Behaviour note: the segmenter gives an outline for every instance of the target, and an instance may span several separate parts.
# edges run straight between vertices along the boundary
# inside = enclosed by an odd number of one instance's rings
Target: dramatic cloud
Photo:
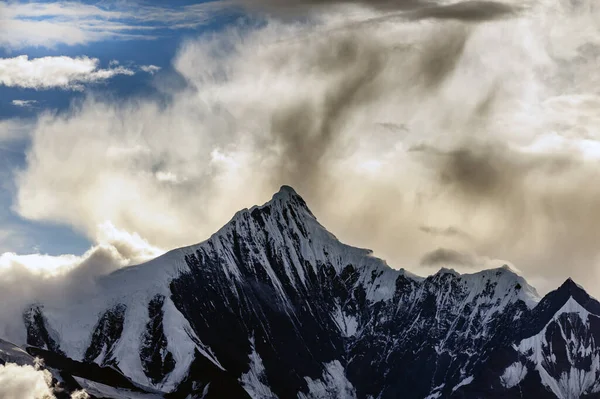
[[[412,19],[451,19],[467,21],[485,21],[512,15],[520,8],[506,2],[471,0],[447,4],[433,0],[341,0],[238,0],[237,3],[250,8],[256,7],[277,12],[297,12],[301,10],[310,11],[316,7],[320,8],[347,5],[351,4],[384,11],[404,11],[406,14],[395,14],[401,16]]]
[[[0,85],[41,90],[56,88],[68,90],[82,90],[84,84],[105,81],[117,75],[135,75],[134,70],[118,66],[105,69],[99,68],[99,60],[95,58],[83,57],[74,58],[65,56],[59,56],[30,59],[26,54],[12,58],[0,58]]]
[[[130,2],[102,1],[92,4],[68,1],[47,2],[43,1],[22,2],[12,1],[0,3],[0,47],[15,49],[31,46],[39,46],[52,47],[58,44],[74,45],[107,40],[152,39],[157,37],[159,30],[194,28],[207,22],[210,17],[223,8],[224,4],[220,2],[210,2],[178,7],[157,7],[135,1]]]
[[[416,19],[442,19],[468,21],[477,22],[515,16],[516,13],[520,11],[520,8],[510,5],[506,3],[490,1],[465,1],[458,3],[424,7],[409,14],[409,18]]]
[[[292,185],[303,195],[322,223],[342,239],[356,245],[369,246],[395,266],[429,273],[431,264],[460,263],[472,269],[488,266],[486,259],[505,259],[516,265],[543,293],[570,275],[583,284],[600,276],[600,251],[594,241],[600,231],[600,192],[593,183],[599,178],[600,141],[600,72],[597,67],[600,46],[599,11],[592,0],[531,3],[526,11],[515,11],[514,3],[440,3],[405,10],[338,5],[310,15],[300,22],[284,17],[199,38],[183,45],[172,65],[187,87],[167,92],[171,100],[164,103],[145,98],[118,102],[90,96],[64,114],[43,114],[34,129],[26,167],[18,174],[15,210],[25,218],[69,224],[93,239],[106,219],[122,231],[137,232],[153,246],[168,248],[200,242],[226,222],[237,209],[267,200],[282,183]],[[585,287],[599,295],[598,287]]]

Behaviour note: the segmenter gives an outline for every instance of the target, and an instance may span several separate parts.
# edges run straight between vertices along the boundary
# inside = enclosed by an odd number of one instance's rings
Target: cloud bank
[[[83,90],[85,84],[92,84],[106,81],[118,75],[133,76],[136,72],[135,68],[127,68],[114,63],[105,69],[99,67],[100,61],[96,58],[84,57],[52,56],[30,59],[26,54],[12,58],[0,58],[0,85],[39,90],[55,89],[72,90]],[[142,66],[138,69],[151,74],[161,69],[153,65]],[[31,106],[36,101],[13,100],[13,105],[24,107]]]
[[[59,393],[60,388],[53,388],[53,377],[49,371],[38,367],[38,364],[32,365],[19,365],[12,363],[7,363],[0,366],[0,396],[4,399],[56,399],[55,394]],[[83,390],[74,391],[70,396],[71,399],[89,399],[90,396]]]
[[[55,395],[50,387],[52,382],[52,376],[47,370],[39,370],[32,366],[27,365],[21,366],[10,363],[4,365],[0,365],[0,396],[4,399],[55,399]]]
[[[45,113],[31,131],[32,142],[25,167],[17,174],[14,210],[27,219],[67,224],[96,240],[99,225],[109,220],[118,231],[135,232],[152,247],[167,248],[196,243],[208,237],[241,208],[266,201],[281,184],[292,185],[302,194],[322,223],[345,242],[372,248],[392,265],[427,274],[442,265],[468,270],[486,267],[501,258],[514,264],[543,293],[570,275],[599,297],[600,290],[586,283],[600,276],[599,254],[595,238],[600,234],[600,192],[593,183],[600,177],[599,104],[600,11],[592,0],[531,3],[516,12],[513,2],[502,2],[511,12],[498,17],[448,17],[446,6],[455,12],[488,3],[435,3],[435,17],[407,18],[425,8],[420,5],[409,10],[334,4],[297,20],[275,13],[261,25],[243,25],[185,42],[172,65],[186,83],[183,89],[170,89],[168,76],[157,75],[156,87],[163,88],[170,99],[167,103],[143,97],[119,102],[91,95],[62,114]]]
[[[96,278],[128,265],[138,264],[161,255],[164,251],[152,246],[137,234],[131,234],[117,229],[110,223],[106,222],[98,226],[96,235],[93,240],[96,244],[81,256],[70,255],[54,256],[40,254],[20,255],[8,252],[0,255],[0,291],[4,310],[0,314],[0,337],[19,345],[25,344],[26,336],[24,326],[17,321],[22,320],[22,313],[25,308],[33,303],[60,304],[75,300],[83,295],[88,295],[95,290]]]
[[[319,12],[324,8],[336,7],[340,8],[352,5],[381,11],[396,12],[385,16],[387,19],[391,16],[412,20],[431,19],[443,19],[470,22],[479,22],[513,16],[522,9],[523,5],[515,2],[501,1],[473,0],[450,2],[430,0],[357,0],[351,1],[343,0],[238,0],[233,4],[238,4],[251,10],[256,9],[264,10],[277,14],[296,14],[300,12],[306,13]]]

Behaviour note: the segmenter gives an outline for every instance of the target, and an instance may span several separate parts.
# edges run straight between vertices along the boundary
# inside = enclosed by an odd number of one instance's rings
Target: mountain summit
[[[232,220],[202,244],[173,250],[145,264],[122,269],[99,280],[97,290],[65,307],[54,308],[47,304],[34,304],[23,313],[29,352],[45,359],[48,366],[61,371],[61,378],[97,397],[117,397],[115,392],[180,398],[387,398],[574,397],[599,394],[598,350],[600,305],[570,280],[541,300],[525,280],[507,267],[463,275],[445,268],[426,279],[388,266],[369,251],[342,244],[318,222],[302,198],[291,187],[283,186],[268,203],[238,212]]]

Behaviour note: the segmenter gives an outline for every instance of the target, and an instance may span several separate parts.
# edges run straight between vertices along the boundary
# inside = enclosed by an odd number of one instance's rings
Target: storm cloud
[[[252,9],[256,8],[276,13],[296,14],[300,12],[307,12],[317,9],[354,5],[385,12],[403,12],[395,15],[415,20],[424,19],[451,19],[465,21],[477,22],[512,16],[522,9],[514,4],[497,1],[473,0],[446,4],[442,2],[431,0],[372,0],[368,1],[334,0],[239,0],[233,3]]]
[[[116,101],[92,94],[63,114],[45,113],[30,131],[31,143],[25,167],[16,176],[15,210],[26,219],[67,224],[99,244],[97,227],[108,221],[119,231],[136,232],[147,247],[164,249],[201,242],[226,222],[239,209],[266,201],[283,184],[292,185],[305,199],[320,221],[342,240],[354,245],[371,247],[393,266],[425,273],[446,264],[461,263],[472,269],[488,267],[488,259],[510,261],[542,292],[554,287],[570,275],[583,284],[600,275],[596,238],[600,232],[600,192],[597,188],[600,132],[598,52],[591,51],[598,42],[598,11],[591,0],[547,5],[544,1],[528,4],[526,13],[511,2],[397,3],[344,4],[336,2],[299,2],[303,18],[285,18],[274,12],[283,2],[243,2],[250,6],[274,11],[262,24],[238,26],[183,43],[172,63],[177,77],[156,74],[156,85],[168,93],[168,103],[149,98]],[[185,86],[173,89],[167,82],[182,80]],[[322,5],[322,12],[303,13]]]

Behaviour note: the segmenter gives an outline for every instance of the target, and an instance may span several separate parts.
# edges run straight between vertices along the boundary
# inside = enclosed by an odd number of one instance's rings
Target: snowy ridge
[[[121,388],[117,388],[93,381],[77,377],[74,377],[77,382],[87,393],[98,397],[102,397],[114,399],[163,399],[162,395],[147,393],[143,393]]]
[[[286,185],[266,204],[239,211],[228,223],[203,243],[171,251],[142,265],[125,268],[100,279],[95,290],[86,298],[53,306],[41,304],[26,314],[29,345],[41,347],[79,361],[83,360],[119,370],[139,387],[183,397],[274,398],[411,398],[479,397],[482,388],[489,389],[488,376],[479,373],[498,352],[504,365],[500,373],[489,371],[498,391],[537,386],[532,376],[542,374],[542,389],[568,399],[577,394],[597,392],[600,375],[597,342],[600,332],[600,318],[588,296],[570,282],[552,299],[540,299],[534,288],[507,266],[463,275],[447,268],[425,278],[404,271],[393,269],[366,250],[342,244],[318,222],[301,197]],[[563,298],[568,289],[575,292],[569,300]],[[567,349],[564,360],[559,355],[563,346]]]
[[[157,295],[170,297],[170,284],[173,279],[190,270],[186,258],[200,251],[207,253],[217,253],[225,261],[219,262],[221,273],[230,281],[244,280],[234,250],[233,236],[241,236],[253,241],[260,252],[251,254],[251,264],[255,265],[256,273],[266,272],[270,282],[276,289],[281,302],[289,304],[289,298],[280,275],[274,268],[264,248],[296,249],[281,255],[286,276],[294,288],[301,285],[306,288],[306,269],[307,263],[317,275],[321,264],[331,264],[338,273],[347,264],[360,265],[365,271],[356,283],[364,285],[367,298],[372,301],[391,298],[394,292],[395,277],[400,273],[410,276],[408,272],[401,272],[391,269],[382,261],[371,256],[370,251],[343,245],[317,221],[304,202],[291,188],[284,186],[267,204],[238,212],[230,222],[203,243],[174,250],[144,264],[125,268],[101,279],[96,290],[84,301],[75,301],[53,308],[46,306],[43,310],[47,329],[52,331],[61,350],[72,359],[82,360],[90,344],[90,338],[100,316],[109,309],[121,304],[126,309],[123,330],[112,351],[112,360],[124,374],[139,384],[170,392],[183,378],[190,364],[194,348],[206,354],[211,351],[194,334],[186,319],[179,313],[170,300],[165,301],[166,336],[169,350],[174,356],[175,368],[162,382],[155,383],[145,375],[140,358],[140,337],[149,321],[148,304]],[[267,216],[258,224],[251,215],[257,211]],[[94,360],[101,364],[105,359],[106,348],[102,348],[101,354]],[[206,355],[217,365],[218,360]],[[375,280],[370,279],[376,274]]]
[[[586,394],[600,393],[600,350],[594,337],[581,333],[585,326],[589,326],[591,317],[600,322],[598,315],[593,315],[576,301],[572,296],[567,301],[538,334],[525,339],[515,346],[515,349],[533,363],[541,378],[543,384],[551,390],[560,399],[571,399],[578,398]],[[557,356],[553,346],[559,343],[567,349],[564,354],[571,365],[567,370],[556,373]],[[583,358],[591,359],[590,365],[580,367],[578,360]],[[506,371],[511,375],[523,367],[515,365],[514,370]],[[526,371],[520,371],[521,380],[524,378]],[[509,383],[514,383],[514,379],[510,379]]]
[[[462,275],[451,269],[442,269],[437,273],[421,281],[417,282],[400,298],[396,308],[394,319],[401,323],[402,327],[382,335],[399,335],[397,346],[419,347],[421,367],[435,367],[427,388],[414,397],[447,397],[474,380],[474,374],[486,358],[486,349],[496,341],[501,342],[511,323],[519,319],[538,303],[539,297],[533,288],[527,284],[525,280],[507,267],[502,267],[471,274]],[[396,362],[414,362],[414,355],[406,355],[394,360]],[[410,379],[420,378],[417,374]]]
[[[12,363],[16,364],[20,366],[28,365],[35,366],[35,359],[26,352],[26,351],[11,343],[0,339],[0,364],[8,363]]]

